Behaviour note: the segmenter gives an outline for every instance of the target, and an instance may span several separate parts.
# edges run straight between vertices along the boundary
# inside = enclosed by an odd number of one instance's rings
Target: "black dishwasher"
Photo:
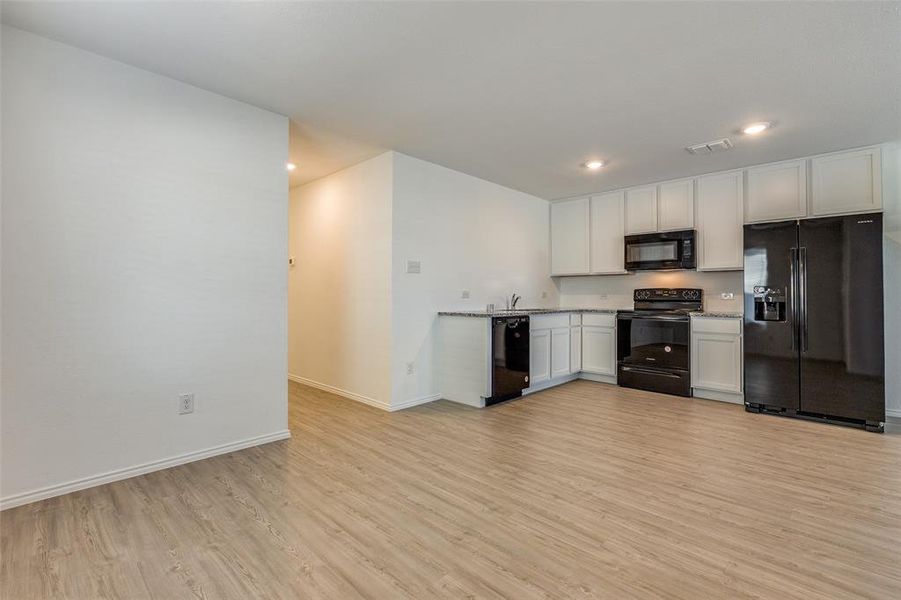
[[[529,316],[500,316],[492,318],[492,343],[491,347],[492,365],[492,395],[484,401],[487,407],[522,395],[522,390],[529,386]]]

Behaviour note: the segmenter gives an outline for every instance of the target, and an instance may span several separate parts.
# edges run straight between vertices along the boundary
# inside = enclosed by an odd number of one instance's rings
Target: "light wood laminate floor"
[[[290,439],[5,511],[2,515],[2,600],[29,598],[379,598],[685,598],[901,598],[901,437],[747,413],[740,407],[706,400],[677,398],[579,381],[483,411],[443,401],[392,414],[292,383],[290,390]]]

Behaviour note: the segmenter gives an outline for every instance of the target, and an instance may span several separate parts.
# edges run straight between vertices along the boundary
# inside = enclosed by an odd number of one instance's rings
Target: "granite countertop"
[[[493,317],[520,316],[561,313],[592,313],[615,314],[618,309],[584,308],[537,308],[533,309],[518,309],[514,311],[500,309],[490,313],[484,310],[460,311],[440,311],[437,315],[442,316],[481,317]]]
[[[743,313],[739,312],[717,311],[700,311],[698,312],[690,312],[690,317],[724,318],[730,318],[743,319]]]

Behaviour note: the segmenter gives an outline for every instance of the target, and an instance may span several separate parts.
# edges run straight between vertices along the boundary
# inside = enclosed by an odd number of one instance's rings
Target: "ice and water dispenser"
[[[785,290],[776,290],[763,286],[754,286],[754,317],[755,321],[786,321],[786,294]]]

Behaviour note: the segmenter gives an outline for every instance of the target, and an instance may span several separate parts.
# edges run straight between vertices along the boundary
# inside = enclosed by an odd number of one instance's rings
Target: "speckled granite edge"
[[[691,312],[689,316],[694,317],[723,318],[728,318],[743,319],[743,313],[733,312],[711,311],[702,311],[700,312]]]
[[[570,309],[560,308],[532,309],[525,311],[519,311],[511,312],[500,310],[490,313],[484,311],[438,311],[439,316],[477,317],[512,316],[522,316],[548,314],[571,313],[590,313],[613,314],[617,314],[617,309],[608,309],[574,308]]]

